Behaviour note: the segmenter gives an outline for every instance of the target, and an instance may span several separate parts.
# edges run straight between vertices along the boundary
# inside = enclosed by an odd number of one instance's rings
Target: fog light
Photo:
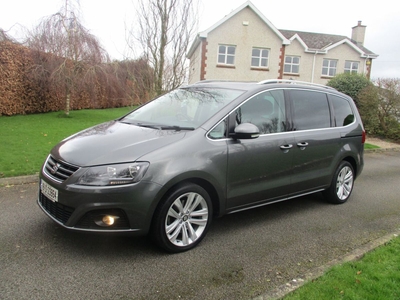
[[[103,215],[101,218],[101,219],[94,220],[95,222],[98,226],[107,227],[114,225],[117,219],[119,219],[119,217],[118,216],[108,215]]]
[[[115,218],[116,217],[107,215],[102,218],[102,222],[106,225],[109,226],[113,225],[115,221]]]

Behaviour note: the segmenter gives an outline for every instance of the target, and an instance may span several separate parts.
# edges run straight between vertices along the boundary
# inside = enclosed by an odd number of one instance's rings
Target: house
[[[292,79],[322,84],[326,84],[328,80],[337,74],[345,72],[355,72],[369,76],[371,72],[372,60],[379,56],[364,47],[364,42],[366,27],[359,21],[357,25],[352,28],[352,37],[328,34],[314,33],[291,30],[278,30],[249,0],[208,29],[198,34],[186,56],[190,60],[189,83],[193,83],[198,81],[215,79],[242,81],[259,81],[267,79]]]

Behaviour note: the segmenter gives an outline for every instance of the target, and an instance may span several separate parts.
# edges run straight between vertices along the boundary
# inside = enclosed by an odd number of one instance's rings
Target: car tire
[[[353,167],[350,163],[346,161],[342,161],[339,165],[335,172],[331,185],[328,189],[324,191],[324,195],[328,202],[335,204],[341,204],[346,202],[349,198],[351,194],[353,189],[355,176]]]
[[[176,188],[164,198],[155,213],[152,226],[152,236],[157,245],[169,252],[176,253],[186,251],[195,247],[199,244],[206,234],[210,225],[212,217],[212,205],[210,197],[204,188],[192,183],[186,183]]]

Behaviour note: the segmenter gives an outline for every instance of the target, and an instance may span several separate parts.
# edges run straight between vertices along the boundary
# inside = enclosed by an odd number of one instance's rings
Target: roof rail
[[[208,80],[202,80],[195,83],[195,84],[210,83],[242,83],[257,83],[254,81],[240,81],[232,80],[216,79],[210,79]]]
[[[214,79],[209,79],[211,80],[202,80],[195,83],[196,84],[211,83],[215,83],[222,82],[220,83],[227,82],[232,82],[232,80],[215,79]]]
[[[337,90],[332,87],[327,86],[325,85],[313,83],[309,82],[292,80],[286,79],[267,79],[269,80],[264,80],[257,83],[260,84],[269,84],[280,83],[295,84],[299,84],[313,86],[329,89],[333,90]]]

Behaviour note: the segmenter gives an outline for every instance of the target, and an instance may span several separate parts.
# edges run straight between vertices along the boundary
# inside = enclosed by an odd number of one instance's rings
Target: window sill
[[[261,67],[251,67],[250,70],[257,71],[269,71],[269,68]]]
[[[233,65],[225,65],[217,64],[217,66],[215,67],[220,68],[225,68],[233,69],[237,68]]]
[[[283,73],[283,75],[289,76],[293,76],[298,77],[301,75],[298,73]]]
[[[323,75],[322,74],[321,79],[331,79],[335,76],[331,76]]]

